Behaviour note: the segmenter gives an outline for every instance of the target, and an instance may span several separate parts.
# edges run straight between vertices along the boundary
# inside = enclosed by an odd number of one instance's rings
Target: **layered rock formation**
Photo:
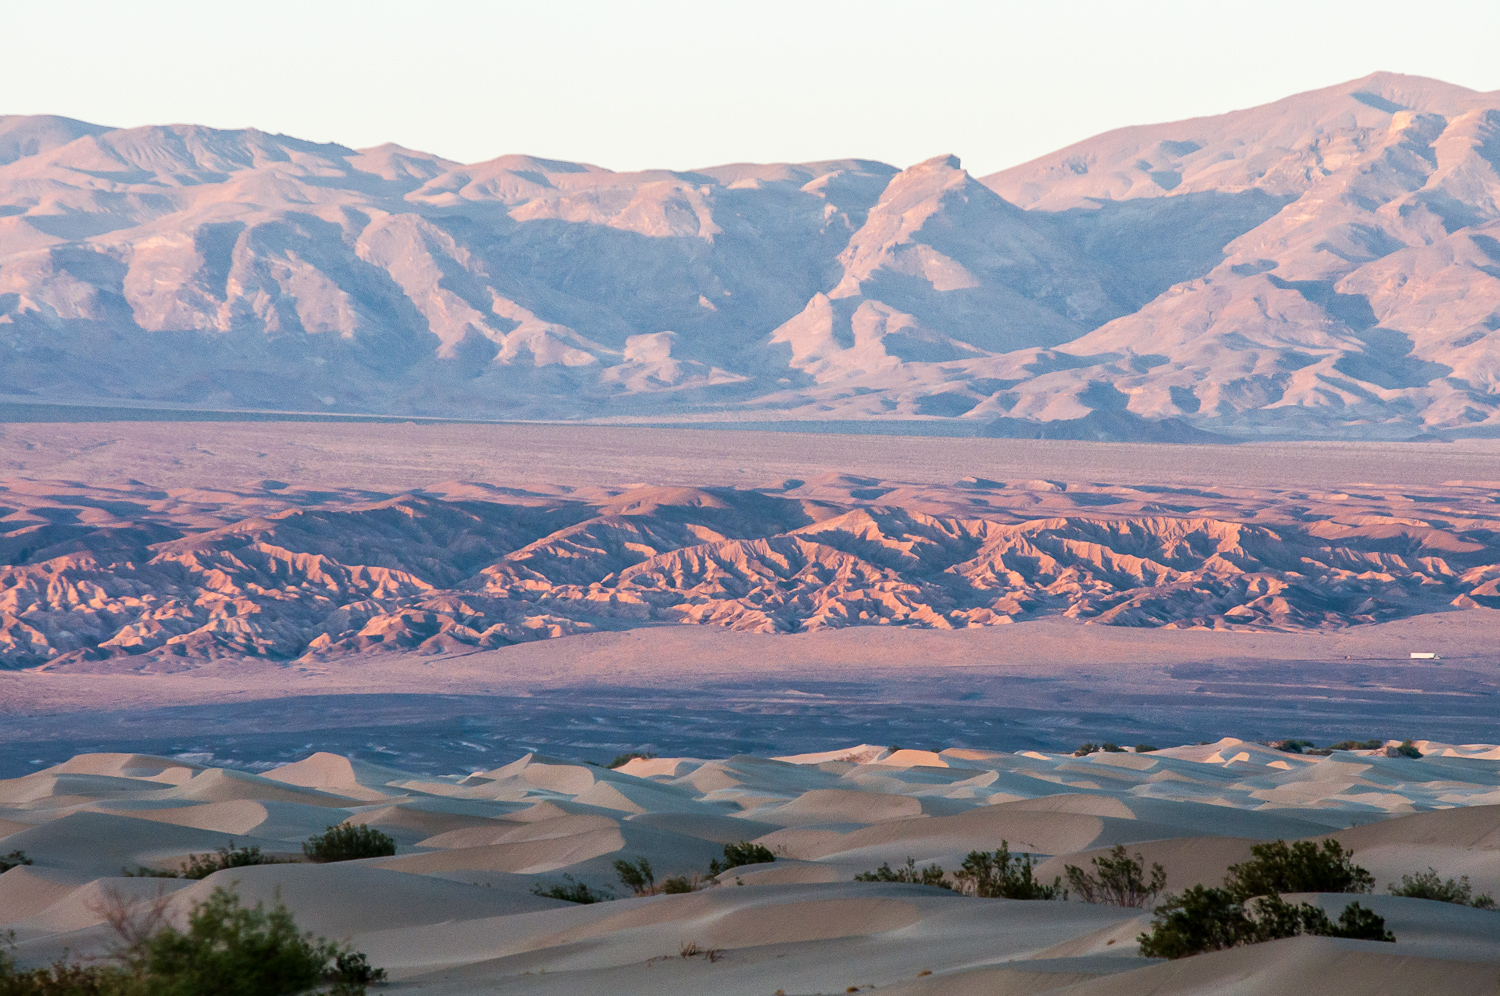
[[[393,413],[472,418],[712,421],[903,421],[919,431],[1085,438],[1314,437],[1385,438],[1500,433],[1500,97],[1418,78],[1380,74],[1243,112],[1110,133],[978,181],[947,155],[904,169],[858,160],[625,173],[519,155],[466,166],[391,145],[359,151],[257,132],[178,126],[115,130],[60,118],[0,117],[0,394],[35,401],[114,402],[196,408]]]
[[[1492,484],[1324,493],[970,480],[929,487],[832,475],[766,489],[654,488],[529,491],[460,483],[399,495],[252,483],[233,490],[156,490],[134,481],[107,488],[16,480],[0,493],[0,664],[23,667],[105,655],[320,657],[386,649],[438,652],[494,646],[596,630],[689,623],[779,634],[867,624],[961,629],[1057,614],[1108,625],[1297,630],[1331,628],[1475,606],[1500,607],[1500,506]]]

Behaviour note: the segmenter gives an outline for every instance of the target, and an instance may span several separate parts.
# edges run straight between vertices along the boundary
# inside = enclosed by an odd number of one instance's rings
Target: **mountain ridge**
[[[1224,115],[1118,129],[980,179],[947,154],[901,169],[861,159],[614,173],[602,167],[514,154],[467,166],[390,143],[361,150],[259,132],[178,125],[115,129],[51,116],[0,118],[0,394],[16,401],[531,420],[679,423],[894,423],[946,433],[1098,438],[1446,438],[1500,435],[1500,97],[1431,80],[1383,73]]]

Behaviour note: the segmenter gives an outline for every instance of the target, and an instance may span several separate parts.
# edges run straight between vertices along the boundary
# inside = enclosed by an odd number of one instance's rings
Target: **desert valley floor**
[[[35,863],[0,874],[0,930],[15,928],[23,961],[98,950],[101,890],[169,890],[183,906],[230,878],[249,899],[281,893],[307,929],[352,942],[392,972],[392,992],[823,993],[868,986],[908,993],[1492,993],[1500,973],[1500,913],[1383,894],[1393,878],[1432,867],[1494,894],[1500,881],[1500,446],[1495,443],[1176,446],[521,426],[130,422],[0,427],[0,853],[23,849]],[[1079,903],[973,899],[918,885],[852,881],[884,861],[955,864],[970,850],[1001,845],[1042,855],[1046,875],[1121,842],[1167,867],[1169,889],[1216,880],[1258,840],[1337,835],[1377,877],[1373,905],[1398,943],[1302,937],[1164,964],[1139,958],[1143,911]],[[118,877],[126,866],[167,867],[230,842],[294,857],[307,836],[342,820],[383,828],[400,846],[391,859],[239,868],[204,883]],[[761,841],[779,856],[700,891],[577,906],[531,893],[566,874],[602,887],[616,858],[648,857],[661,874],[704,872],[726,842]],[[1415,740],[1425,757],[1282,754],[1256,741]],[[1070,756],[1085,741],[1156,744],[1167,751]],[[661,755],[611,770],[599,766],[630,750]]]

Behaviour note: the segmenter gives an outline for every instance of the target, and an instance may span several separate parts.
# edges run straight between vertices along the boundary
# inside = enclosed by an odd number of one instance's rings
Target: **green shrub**
[[[613,862],[613,866],[622,884],[633,891],[637,897],[654,894],[655,879],[653,870],[648,860],[642,856],[635,864],[625,859],[618,859]]]
[[[1303,934],[1393,942],[1395,938],[1385,927],[1384,919],[1356,902],[1345,907],[1336,925],[1322,910],[1307,903],[1293,905],[1274,894],[1247,901],[1237,898],[1230,889],[1194,886],[1177,895],[1167,895],[1153,913],[1152,930],[1137,937],[1142,956],[1172,959]]]
[[[252,909],[244,908],[235,894],[221,887],[191,913],[185,932],[166,926],[146,942],[144,954],[148,974],[158,980],[161,993],[206,994],[220,992],[246,996],[277,996],[308,991],[323,982],[338,949],[299,932],[290,912],[280,902],[268,912],[259,904]]]
[[[1100,745],[1090,742],[1081,745],[1073,752],[1073,756],[1078,757],[1086,756],[1100,751]]]
[[[1393,749],[1398,755],[1409,758],[1419,759],[1423,756],[1420,750],[1416,747],[1411,739],[1407,739],[1400,745]]]
[[[312,836],[303,846],[304,854],[314,862],[326,863],[375,857],[390,856],[396,854],[396,843],[389,835],[363,824],[340,824],[328,827],[324,834]]]
[[[1384,744],[1384,740],[1372,739],[1367,741],[1344,740],[1330,746],[1329,751],[1379,750]]]
[[[1154,911],[1151,931],[1138,936],[1140,953],[1145,957],[1175,959],[1203,952],[1226,949],[1246,942],[1250,924],[1242,905],[1226,889],[1200,886],[1189,887],[1180,895],[1168,894]]]
[[[279,901],[269,912],[260,904],[247,909],[233,892],[220,886],[190,912],[186,929],[178,929],[165,921],[166,899],[144,905],[113,894],[100,911],[125,943],[114,955],[112,964],[79,965],[60,960],[47,968],[18,972],[10,956],[0,952],[0,994],[11,996],[284,996],[316,990],[335,996],[362,996],[367,985],[385,980],[384,970],[371,967],[365,955],[298,931],[291,913]]]
[[[608,766],[609,769],[616,769],[635,759],[649,760],[657,757],[656,753],[644,752],[629,752],[617,756]]]
[[[1283,740],[1270,742],[1269,746],[1279,751],[1296,754],[1301,754],[1306,749],[1316,747],[1315,743],[1308,740],[1294,739]]]
[[[661,891],[666,894],[683,894],[696,891],[698,884],[695,880],[697,876],[691,877],[680,875],[666,878],[662,881]]]
[[[0,875],[14,867],[33,865],[32,859],[28,858],[24,851],[18,849],[0,856]]]
[[[1004,898],[1020,900],[1044,900],[1065,899],[1067,894],[1062,888],[1060,876],[1049,886],[1035,880],[1033,873],[1035,863],[1029,852],[1019,856],[1009,853],[1008,841],[1002,840],[1001,848],[992,853],[972,850],[964,860],[960,871],[954,874],[959,890],[980,898]]]
[[[222,847],[212,854],[190,855],[189,860],[182,865],[180,877],[190,879],[201,880],[218,871],[234,868],[268,864],[290,863],[284,859],[279,859],[262,853],[258,846],[244,847],[232,847],[232,840],[229,846]]]
[[[614,899],[612,891],[607,888],[596,890],[585,883],[578,881],[568,874],[563,874],[563,884],[553,884],[535,883],[531,890],[534,895],[581,904],[591,904]]]
[[[1097,874],[1088,874],[1079,866],[1065,865],[1065,872],[1070,889],[1086,902],[1108,904],[1134,908],[1150,905],[1165,886],[1165,871],[1159,863],[1153,863],[1150,881],[1144,880],[1144,858],[1138,851],[1133,859],[1128,856],[1124,845],[1117,845],[1105,856],[1096,857],[1091,860]]]
[[[715,877],[723,872],[739,866],[772,862],[776,861],[774,853],[763,845],[755,844],[743,840],[738,843],[725,844],[723,849],[724,859],[711,861],[709,873]]]
[[[1101,745],[1101,750],[1108,753],[1116,753],[1125,752],[1125,749],[1114,743],[1110,742],[1106,742]]]
[[[1475,896],[1468,877],[1464,876],[1457,880],[1452,879],[1442,880],[1434,868],[1430,868],[1425,872],[1402,876],[1400,885],[1391,884],[1387,888],[1392,895],[1433,900],[1484,909],[1495,909],[1496,905],[1494,898],[1486,894]]]
[[[1321,845],[1313,841],[1296,841],[1289,845],[1283,839],[1256,845],[1251,848],[1252,860],[1230,866],[1224,885],[1240,900],[1274,894],[1306,892],[1331,893],[1367,893],[1373,888],[1374,878],[1364,869],[1353,863],[1353,852],[1345,852],[1337,840],[1326,840]]]
[[[888,862],[873,871],[857,874],[853,880],[867,882],[892,882],[933,886],[945,889],[953,889],[952,885],[946,881],[944,869],[935,864],[919,869],[915,866],[914,858],[908,856],[905,866],[892,869]]]
[[[1159,748],[1153,745],[1143,744],[1137,744],[1134,749],[1136,753],[1148,753],[1157,751]]]

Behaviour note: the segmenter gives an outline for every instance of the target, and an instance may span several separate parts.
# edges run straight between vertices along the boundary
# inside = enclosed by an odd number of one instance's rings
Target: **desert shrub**
[[[650,895],[654,893],[655,876],[649,861],[643,857],[634,863],[625,859],[618,859],[613,862],[613,866],[622,884],[633,891],[638,896]]]
[[[1294,739],[1283,740],[1270,742],[1269,746],[1279,751],[1296,754],[1301,754],[1306,749],[1316,747],[1315,743],[1308,740]]]
[[[1078,757],[1086,756],[1100,751],[1100,745],[1090,742],[1081,745],[1073,752],[1073,756]]]
[[[1145,744],[1137,744],[1134,749],[1136,753],[1147,753],[1157,751],[1159,748],[1153,745]]]
[[[1387,889],[1392,895],[1433,900],[1484,909],[1493,909],[1497,906],[1494,898],[1486,894],[1475,896],[1468,877],[1464,876],[1457,880],[1452,879],[1442,880],[1434,868],[1430,868],[1425,872],[1402,876],[1400,884],[1390,884]]]
[[[24,851],[18,849],[0,856],[0,875],[14,867],[33,865],[32,859],[28,858]]]
[[[1001,847],[994,852],[973,851],[964,859],[960,871],[953,873],[959,890],[980,898],[1005,898],[1019,900],[1053,900],[1067,897],[1059,876],[1050,886],[1036,881],[1033,872],[1035,864],[1031,854],[1013,855],[1008,851],[1008,841],[1002,840]]]
[[[656,753],[646,752],[629,752],[617,756],[608,766],[609,769],[616,769],[636,759],[649,760],[657,757]]]
[[[944,869],[934,863],[924,868],[917,868],[913,858],[909,856],[904,866],[892,869],[888,862],[870,872],[861,873],[855,876],[855,881],[872,882],[892,882],[933,886],[945,889],[953,889],[952,885],[946,881]]]
[[[755,844],[743,840],[737,843],[725,844],[723,850],[724,857],[723,861],[714,858],[710,865],[710,875],[718,875],[725,871],[741,866],[775,861],[775,854],[763,845]]]
[[[1397,755],[1409,758],[1419,759],[1423,756],[1420,750],[1416,747],[1411,739],[1407,739],[1400,745],[1392,749]]]
[[[1088,874],[1079,866],[1065,865],[1065,873],[1070,889],[1086,902],[1116,905],[1135,908],[1150,905],[1165,886],[1165,871],[1159,863],[1153,863],[1149,883],[1144,877],[1145,870],[1143,857],[1139,852],[1131,859],[1123,845],[1116,845],[1108,855],[1092,858],[1096,874]]]
[[[218,871],[234,868],[268,864],[289,863],[284,859],[279,859],[263,853],[258,846],[242,847],[235,847],[230,845],[218,849],[213,854],[193,854],[181,867],[180,878],[200,880]]]
[[[1357,903],[1348,904],[1335,924],[1322,910],[1307,903],[1294,905],[1273,894],[1248,901],[1237,898],[1230,889],[1194,886],[1177,895],[1168,894],[1154,912],[1151,931],[1138,936],[1142,956],[1171,959],[1304,934],[1370,940],[1395,941],[1381,917]]]
[[[1168,894],[1154,911],[1151,931],[1138,936],[1140,953],[1145,957],[1175,959],[1203,952],[1220,950],[1244,943],[1249,929],[1249,922],[1242,905],[1227,890],[1213,887],[1192,886],[1179,895]]]
[[[164,994],[233,993],[237,996],[276,996],[307,991],[323,983],[338,952],[331,944],[298,931],[290,911],[280,903],[267,912],[261,905],[246,909],[234,893],[219,887],[190,914],[185,932],[167,925],[145,942],[144,958],[148,975],[159,981],[157,989]]]
[[[1373,739],[1365,741],[1343,740],[1330,746],[1329,751],[1378,750],[1384,745],[1384,740]]]
[[[365,992],[365,986],[386,982],[387,974],[384,969],[372,967],[369,963],[366,955],[361,952],[341,951],[335,955],[334,963],[331,971],[325,972],[325,979],[331,982],[330,996],[356,996]]]
[[[696,891],[700,883],[697,875],[689,876],[679,875],[664,879],[661,886],[661,891],[666,894],[683,894]]]
[[[179,879],[185,877],[182,869],[157,869],[139,865],[132,869],[125,867],[121,869],[121,876],[129,878],[146,878]]]
[[[1239,899],[1294,892],[1363,893],[1371,891],[1375,880],[1367,871],[1353,863],[1353,852],[1345,852],[1337,840],[1326,840],[1321,845],[1313,841],[1296,841],[1289,845],[1283,839],[1256,845],[1251,848],[1252,860],[1230,866],[1224,885]]]
[[[220,887],[190,912],[185,930],[165,921],[166,897],[149,902],[115,895],[108,895],[100,911],[123,943],[115,948],[110,964],[74,965],[61,960],[49,967],[21,972],[9,957],[0,953],[0,994],[7,996],[285,996],[317,990],[336,996],[361,996],[368,984],[385,981],[385,970],[370,967],[366,956],[297,930],[292,914],[279,901],[272,909],[244,907],[235,893]]]
[[[1115,753],[1125,752],[1125,749],[1114,743],[1110,742],[1106,742],[1101,745],[1102,752]]]
[[[533,885],[531,891],[534,895],[581,904],[590,904],[615,899],[613,892],[606,887],[597,890],[567,874],[563,874],[564,883],[547,884],[539,882]]]
[[[303,846],[304,854],[314,862],[325,863],[394,855],[396,851],[396,843],[392,837],[366,825],[341,824],[328,827],[324,834],[311,836]]]

